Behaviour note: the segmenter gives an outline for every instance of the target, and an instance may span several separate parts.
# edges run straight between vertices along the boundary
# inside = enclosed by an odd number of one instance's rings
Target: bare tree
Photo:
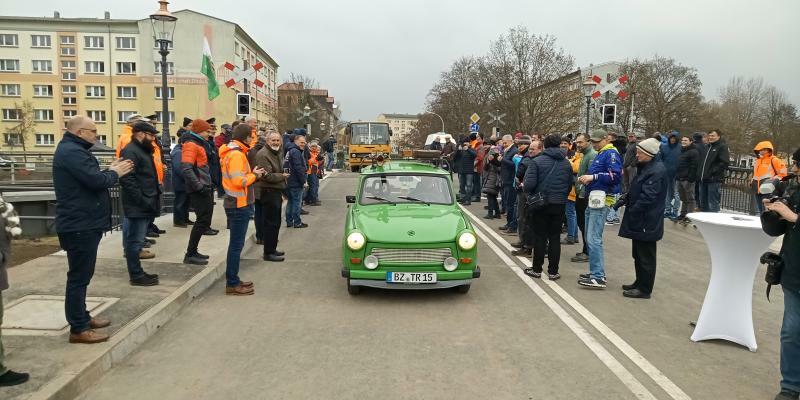
[[[9,129],[8,132],[16,135],[19,141],[18,144],[22,146],[23,152],[23,162],[27,163],[27,137],[35,132],[34,128],[36,124],[34,118],[34,112],[33,103],[28,100],[24,100],[21,105],[15,102],[14,107],[18,114],[19,124]]]
[[[732,151],[738,154],[749,154],[753,144],[753,137],[762,125],[760,113],[766,90],[765,85],[762,78],[753,78],[745,79],[741,77],[735,77],[730,79],[727,85],[720,90],[720,98],[719,117],[722,123],[721,127],[727,134],[727,141]]]
[[[763,133],[755,140],[768,139],[772,141],[776,152],[791,153],[800,141],[800,119],[797,114],[797,110],[795,106],[789,102],[785,93],[772,86],[768,86],[764,92],[760,112],[761,115],[760,120],[763,127]]]
[[[626,91],[635,94],[633,112],[631,114],[631,101],[623,102],[619,106],[622,119],[621,123],[625,132],[630,128],[630,118],[634,118],[634,129],[643,129],[650,134],[657,131],[663,132],[675,129],[686,133],[699,125],[699,115],[703,111],[701,91],[702,84],[695,68],[684,66],[678,63],[673,59],[656,55],[652,60],[634,60],[624,63],[621,68],[623,73],[627,75]]]

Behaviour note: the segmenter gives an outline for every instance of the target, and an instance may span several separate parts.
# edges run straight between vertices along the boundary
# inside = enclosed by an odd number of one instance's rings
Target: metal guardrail
[[[721,208],[733,211],[756,215],[758,210],[755,201],[754,193],[752,185],[753,169],[751,168],[729,167],[726,173],[722,186],[720,204]]]

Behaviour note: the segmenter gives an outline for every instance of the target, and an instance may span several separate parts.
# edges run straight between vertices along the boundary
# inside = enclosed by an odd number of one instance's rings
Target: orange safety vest
[[[256,181],[256,176],[252,172],[246,155],[249,150],[247,146],[240,142],[232,139],[228,144],[222,146],[220,149],[222,177],[222,182],[226,195],[235,198],[237,208],[241,208],[246,207],[254,202],[254,193],[251,185]]]
[[[788,172],[786,166],[783,161],[771,154],[757,159],[754,165],[753,181],[759,183],[765,179],[770,179],[774,177],[784,178]],[[772,153],[774,153],[772,144],[768,141],[764,141],[757,144],[754,150],[757,155],[761,150],[768,149]],[[760,194],[760,185],[757,184],[757,189]]]
[[[132,138],[132,127],[126,124],[123,128],[122,132],[119,137],[116,149],[116,158],[119,158],[122,150],[131,142]]]
[[[308,161],[308,165],[307,174],[310,175],[313,173],[317,173],[319,169],[318,166],[319,166],[319,162],[317,158],[320,152],[317,150],[311,150],[310,153],[310,157]]]
[[[573,174],[577,174],[579,169],[580,163],[583,157],[583,153],[578,150],[570,161],[572,168]],[[576,191],[574,183],[568,196],[568,200],[572,201],[576,201]]]
[[[163,185],[164,181],[164,177],[165,171],[164,166],[161,155],[161,148],[157,142],[151,142],[154,149],[153,156],[154,163],[156,170],[159,184]]]

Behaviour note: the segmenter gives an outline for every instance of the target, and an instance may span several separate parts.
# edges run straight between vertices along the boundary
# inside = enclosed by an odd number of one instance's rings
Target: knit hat
[[[190,118],[186,117],[184,117],[183,120],[182,127],[186,127],[193,121]]]
[[[659,152],[661,143],[657,139],[653,138],[649,138],[642,141],[637,144],[637,149],[642,151],[649,156],[654,157]]]
[[[197,133],[203,132],[211,129],[211,127],[209,123],[202,119],[196,119],[191,122],[191,127],[192,125],[191,131]]]
[[[532,143],[531,137],[528,135],[523,135],[517,140],[517,144],[526,144],[528,145]]]

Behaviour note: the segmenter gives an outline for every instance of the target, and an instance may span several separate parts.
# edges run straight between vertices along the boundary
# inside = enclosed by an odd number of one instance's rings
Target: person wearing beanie
[[[656,273],[657,251],[657,242],[663,237],[664,225],[663,213],[666,206],[665,200],[667,195],[668,177],[666,169],[662,162],[656,158],[661,148],[661,142],[654,138],[649,138],[637,144],[637,175],[631,184],[631,190],[613,207],[618,208],[625,204],[626,208],[619,230],[619,237],[632,239],[632,249],[636,278],[632,284],[622,286],[623,296],[631,298],[648,299],[652,294]]]
[[[207,150],[208,143],[211,127],[209,123],[202,119],[196,119],[191,122],[191,130],[184,134],[181,159],[181,172],[190,203],[196,214],[196,221],[191,231],[184,262],[185,264],[206,265],[209,257],[198,252],[198,247],[201,237],[209,231],[213,214],[213,196],[214,192]]]

